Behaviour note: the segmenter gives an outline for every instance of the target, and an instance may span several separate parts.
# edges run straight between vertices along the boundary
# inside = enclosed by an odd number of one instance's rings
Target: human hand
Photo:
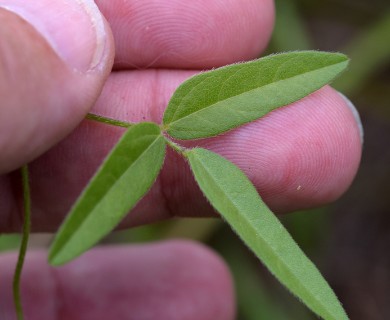
[[[33,208],[33,227],[35,231],[54,231],[105,155],[122,133],[121,129],[85,121],[64,140],[53,148],[56,143],[73,130],[91,108],[94,113],[129,121],[149,120],[159,122],[170,95],[180,83],[199,69],[214,67],[257,57],[265,46],[272,30],[273,10],[271,1],[232,1],[214,2],[204,1],[183,5],[182,1],[160,2],[138,1],[96,1],[108,21],[113,33],[114,43],[107,25],[103,27],[99,17],[94,16],[96,29],[105,30],[106,35],[98,37],[103,46],[93,55],[96,37],[90,28],[85,15],[72,10],[76,3],[65,1],[43,1],[39,4],[0,0],[0,5],[18,6],[25,12],[32,12],[36,20],[46,26],[64,51],[59,58],[32,29],[11,13],[1,10],[1,30],[0,59],[3,70],[0,75],[1,104],[0,115],[0,146],[3,151],[0,161],[0,170],[5,173],[37,157],[46,150],[50,150],[31,164]],[[31,319],[55,319],[56,313],[67,319],[104,319],[117,313],[117,319],[156,319],[173,319],[172,309],[178,319],[231,319],[234,313],[232,288],[228,272],[220,261],[205,249],[189,243],[177,242],[129,248],[94,250],[67,266],[52,271],[46,265],[43,253],[32,253],[27,261],[24,283],[26,312]],[[358,125],[344,99],[331,88],[326,87],[289,107],[277,110],[266,117],[219,137],[196,142],[225,156],[241,167],[256,185],[265,201],[276,211],[286,211],[319,205],[337,198],[350,184],[359,163],[361,148]],[[195,185],[185,163],[170,153],[163,171],[152,190],[123,222],[123,228],[175,216],[212,215],[212,211]],[[19,182],[17,173],[0,175],[0,213],[3,217],[0,229],[4,231],[20,231],[18,209],[21,197],[15,189]],[[1,274],[10,280],[15,257],[5,256],[0,261]],[[115,72],[110,73],[115,43]],[[8,297],[0,300],[8,302],[6,307],[9,311],[13,307]],[[53,293],[56,287],[61,290],[61,298]],[[110,274],[110,279],[102,279],[105,274]],[[57,303],[63,303],[58,312]]]

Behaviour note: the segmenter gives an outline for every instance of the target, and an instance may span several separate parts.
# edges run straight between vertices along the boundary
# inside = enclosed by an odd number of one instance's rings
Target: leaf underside
[[[224,158],[210,151],[200,148],[196,148],[186,152],[190,165],[196,180],[205,195],[210,202],[254,253],[284,285],[314,312],[323,318],[339,320],[348,318],[334,293],[315,266],[304,254],[280,222],[261,199],[253,185],[239,168]]]
[[[165,140],[156,124],[150,123],[141,123],[128,129],[103,163],[100,168],[81,195],[57,234],[49,254],[49,260],[51,264],[56,265],[62,264],[76,257],[90,248],[116,227],[121,220],[149,189],[154,182],[163,164],[165,153]]]
[[[168,134],[177,139],[194,139],[214,136],[259,118],[277,108],[294,102],[317,90],[335,78],[348,65],[348,59],[344,54],[313,51],[302,51],[271,55],[261,59],[245,63],[231,65],[197,75],[187,80],[176,90],[169,103],[164,115],[163,122]]]

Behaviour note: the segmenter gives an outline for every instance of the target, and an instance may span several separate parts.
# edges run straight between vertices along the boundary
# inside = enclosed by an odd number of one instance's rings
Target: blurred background
[[[276,0],[277,16],[275,31],[267,53],[293,50],[316,49],[347,53],[352,60],[349,70],[333,84],[336,88],[347,95],[359,110],[365,131],[363,157],[359,172],[349,191],[340,199],[329,206],[310,211],[293,213],[280,217],[295,239],[324,275],[342,302],[351,319],[390,320],[390,4],[389,0],[324,0],[320,1],[302,0]],[[239,320],[278,320],[295,319],[304,320],[317,319],[279,284],[224,223],[216,219],[180,219],[115,233],[105,240],[106,243],[126,242],[130,243],[151,241],[170,238],[188,238],[205,243],[223,256],[230,266],[236,282]],[[20,239],[18,235],[2,235],[0,239],[0,251],[17,249]],[[33,235],[30,246],[47,246],[51,238],[45,235]]]

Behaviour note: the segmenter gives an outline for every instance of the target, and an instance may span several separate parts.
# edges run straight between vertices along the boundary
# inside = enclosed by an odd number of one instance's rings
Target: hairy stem
[[[90,113],[88,113],[86,117],[86,119],[95,121],[115,126],[127,128],[132,126],[134,124],[127,122],[118,120],[102,116]]]
[[[13,295],[16,312],[18,320],[22,320],[24,319],[22,306],[21,302],[20,285],[21,276],[26,253],[27,249],[30,231],[31,221],[31,202],[29,180],[28,166],[26,165],[21,168],[22,183],[23,189],[24,215],[23,220],[23,231],[22,239],[20,247],[18,259],[14,275],[13,284]]]
[[[169,139],[170,138],[165,137],[166,142],[168,145],[169,146],[173,149],[180,154],[185,155],[185,151],[188,150],[182,146],[181,146],[178,144]]]

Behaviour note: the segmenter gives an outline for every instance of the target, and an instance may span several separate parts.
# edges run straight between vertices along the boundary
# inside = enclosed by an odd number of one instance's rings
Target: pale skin
[[[32,226],[34,231],[55,231],[78,194],[123,130],[83,119],[88,111],[130,122],[147,121],[160,122],[166,104],[175,88],[189,76],[201,70],[259,57],[266,46],[272,31],[274,17],[273,2],[268,0],[195,1],[184,6],[182,0],[164,1],[110,1],[98,0],[97,4],[105,16],[105,45],[91,71],[89,66],[95,38],[82,19],[73,19],[72,31],[62,28],[69,21],[61,21],[61,15],[51,24],[51,30],[58,31],[56,41],[67,43],[74,49],[59,57],[34,28],[9,11],[0,9],[0,97],[0,207],[0,232],[19,232],[21,199],[18,174],[13,170],[30,161],[33,208]],[[75,262],[54,271],[47,266],[45,252],[31,252],[28,257],[23,280],[23,299],[28,319],[54,320],[65,319],[205,319],[224,320],[233,319],[235,313],[233,288],[227,267],[214,253],[194,243],[176,241],[142,246],[95,249]],[[344,99],[332,88],[326,87],[290,106],[278,110],[260,120],[218,137],[193,143],[213,150],[228,158],[245,171],[269,206],[276,212],[284,212],[321,205],[336,199],[348,188],[357,170],[361,153],[361,142],[357,122]],[[162,173],[151,191],[123,222],[122,228],[143,224],[175,216],[207,216],[215,214],[198,190],[184,161],[169,153]],[[10,287],[16,254],[0,256],[0,316],[11,318],[12,310]],[[63,0],[49,0],[47,4],[47,14],[69,11]],[[23,1],[23,6],[37,6]]]

